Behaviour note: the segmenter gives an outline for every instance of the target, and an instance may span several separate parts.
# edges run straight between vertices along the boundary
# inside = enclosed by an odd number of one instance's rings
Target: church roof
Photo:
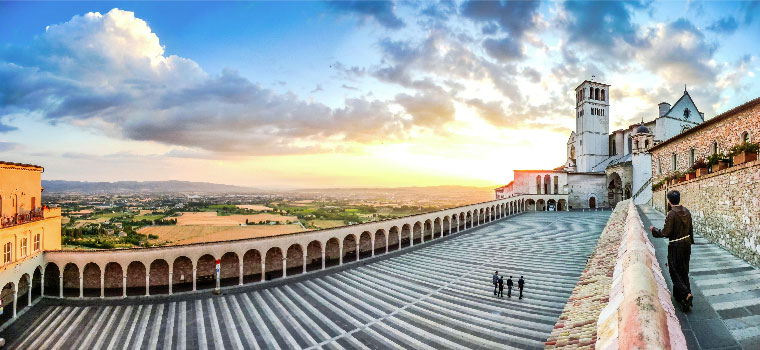
[[[578,85],[575,89],[577,90],[580,86],[588,82],[589,83],[598,84],[596,85],[611,86],[608,84],[606,84],[590,80],[584,80],[583,82]]]
[[[696,109],[696,111],[700,117],[701,119],[702,113],[698,108],[691,97],[687,90],[684,90],[684,94],[674,103],[665,115],[666,116],[674,117],[676,118],[680,118],[684,116],[670,115],[679,104],[682,100],[687,99]]]
[[[640,124],[636,129],[636,133],[650,133],[649,127],[648,129],[644,124]]]

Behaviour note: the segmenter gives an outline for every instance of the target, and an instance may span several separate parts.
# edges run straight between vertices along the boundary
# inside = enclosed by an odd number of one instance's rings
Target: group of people
[[[493,276],[494,292],[495,296],[503,298],[503,291],[505,283],[503,277],[498,274],[496,270]],[[520,276],[518,283],[519,295],[519,299],[522,299],[523,296],[524,280],[523,276]],[[512,275],[507,279],[506,283],[508,291],[506,296],[511,297],[511,292],[514,284],[512,280]]]

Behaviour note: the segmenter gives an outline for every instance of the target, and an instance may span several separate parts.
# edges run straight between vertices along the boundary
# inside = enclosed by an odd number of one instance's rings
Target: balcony
[[[51,217],[56,216],[60,216],[60,208],[50,208],[46,207],[40,207],[23,214],[17,214],[10,216],[4,216],[0,217],[0,228],[6,228],[25,224],[42,220]]]

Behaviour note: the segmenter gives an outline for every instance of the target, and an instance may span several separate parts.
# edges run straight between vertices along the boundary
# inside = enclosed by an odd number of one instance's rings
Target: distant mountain
[[[134,193],[138,192],[155,193],[200,192],[205,193],[248,193],[261,192],[261,190],[255,188],[202,182],[178,181],[174,180],[166,181],[129,181],[107,182],[89,182],[57,180],[42,180],[42,185],[46,193]]]

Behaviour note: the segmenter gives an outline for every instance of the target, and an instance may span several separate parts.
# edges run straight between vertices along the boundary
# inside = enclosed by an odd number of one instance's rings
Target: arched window
[[[536,194],[541,194],[541,176],[539,175],[537,175],[536,180],[536,188],[537,190]]]
[[[597,87],[595,90],[595,100],[600,100],[600,95],[599,90]]]
[[[3,258],[3,263],[6,264],[10,263],[11,261],[12,243],[9,242],[4,245]]]
[[[606,101],[605,91],[603,88],[601,91],[601,99],[602,101]]]
[[[744,142],[750,142],[750,136],[748,132],[746,131],[742,133],[741,137],[741,141]]]

